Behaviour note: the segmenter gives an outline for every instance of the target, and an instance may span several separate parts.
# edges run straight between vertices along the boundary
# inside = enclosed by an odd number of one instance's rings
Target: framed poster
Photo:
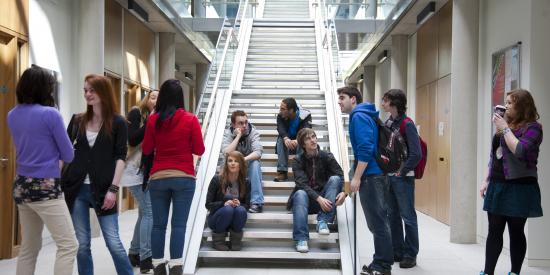
[[[516,43],[516,44],[493,53],[492,58],[492,109],[497,105],[504,105],[504,101],[506,96],[506,93],[512,90],[520,88],[520,56],[521,42]]]

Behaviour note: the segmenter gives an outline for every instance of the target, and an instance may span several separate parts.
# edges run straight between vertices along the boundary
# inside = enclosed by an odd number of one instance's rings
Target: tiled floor
[[[393,274],[421,275],[428,274],[438,275],[445,274],[478,274],[483,265],[484,246],[478,244],[470,245],[453,244],[449,242],[449,231],[448,227],[422,214],[419,214],[420,242],[420,253],[418,257],[418,267],[406,270],[394,265]],[[318,269],[314,270],[261,269],[255,268],[244,269],[240,268],[199,268],[197,274],[203,275],[211,275],[218,274],[229,275],[233,274],[244,275],[272,275],[277,274],[294,275],[314,274],[318,275],[339,274],[339,272]],[[96,274],[107,275],[116,273],[110,257],[102,238],[95,238],[92,242],[92,248]],[[361,233],[358,238],[359,242],[358,249],[360,253],[361,264],[370,262],[372,253],[372,237],[367,229],[364,219],[359,219],[358,229]],[[51,275],[53,270],[53,262],[56,247],[54,243],[48,243],[42,250],[37,262],[36,275]],[[131,239],[133,225],[138,213],[134,210],[126,212],[120,216],[121,237],[126,247]],[[15,274],[16,259],[0,260],[0,274]],[[507,274],[510,265],[508,255],[502,254],[495,274]],[[534,275],[550,274],[550,268],[542,268],[528,267],[524,265],[523,274]],[[134,273],[139,274],[137,268]]]

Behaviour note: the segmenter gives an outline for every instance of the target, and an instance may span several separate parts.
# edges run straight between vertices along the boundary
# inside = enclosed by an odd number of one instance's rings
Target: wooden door
[[[437,82],[434,82],[421,87],[417,91],[417,95],[416,106],[417,110],[416,115],[416,122],[419,134],[427,144],[428,148],[428,155],[426,167],[424,175],[422,179],[416,181],[416,205],[416,209],[430,216],[435,217],[436,213],[436,185],[437,179],[436,170],[437,164],[435,151],[437,148],[435,136],[435,110],[436,102]]]
[[[12,195],[12,183],[15,176],[15,150],[7,124],[7,113],[16,105],[16,82],[19,77],[22,63],[26,62],[21,53],[25,51],[26,45],[19,43],[18,38],[0,31],[0,141],[0,225],[0,258],[10,258],[16,256],[18,247],[20,243],[18,216]]]
[[[436,129],[437,135],[436,139],[437,153],[436,157],[437,161],[436,170],[437,183],[436,194],[436,219],[449,225],[450,197],[450,127],[450,104],[451,82],[451,76],[449,75],[437,81],[436,104]]]

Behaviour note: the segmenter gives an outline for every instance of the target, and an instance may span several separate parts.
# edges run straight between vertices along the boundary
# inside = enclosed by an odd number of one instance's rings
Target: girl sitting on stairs
[[[250,182],[246,177],[247,173],[247,169],[243,154],[237,151],[233,151],[226,156],[221,174],[213,177],[210,183],[205,206],[210,211],[207,219],[208,225],[212,231],[212,244],[214,249],[222,251],[232,250],[235,251],[241,250],[241,244],[243,235],[243,231],[247,218],[247,211],[250,205]],[[230,245],[226,245],[226,237],[228,231],[229,233]]]

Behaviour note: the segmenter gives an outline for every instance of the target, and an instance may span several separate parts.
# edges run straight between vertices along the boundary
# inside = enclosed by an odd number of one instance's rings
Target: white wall
[[[377,110],[381,109],[380,108],[380,103],[383,96],[385,92],[386,92],[390,89],[390,85],[391,65],[390,58],[387,58],[383,63],[376,66],[375,73],[375,95],[373,103],[375,104]],[[388,114],[381,112],[381,117],[384,121],[387,118]]]
[[[530,75],[530,89],[541,117],[540,121],[547,130],[550,123],[550,110],[547,108],[550,103],[550,95],[549,91],[550,83],[550,78],[548,73],[550,70],[550,1],[544,0],[533,0],[531,7],[531,45],[530,52],[531,60],[529,69]],[[542,207],[545,212],[546,216],[542,218],[532,219],[529,222],[528,235],[528,256],[530,265],[541,265],[550,266],[550,238],[547,233],[550,228],[550,216],[548,216],[550,209],[550,170],[546,168],[550,167],[550,139],[546,138],[542,144],[539,159],[539,184],[541,189],[542,203]]]
[[[550,96],[548,89],[550,82],[548,75],[550,68],[550,34],[548,30],[550,26],[550,1],[540,0],[527,0],[523,1],[505,0],[488,0],[480,2],[480,14],[478,85],[478,149],[478,185],[486,176],[490,149],[491,131],[491,61],[492,53],[521,41],[522,45],[521,51],[520,86],[532,92],[541,117],[540,123],[550,125],[550,112],[546,107],[550,102]],[[547,233],[550,226],[550,217],[546,216],[541,218],[529,219],[526,231],[528,238],[528,248],[527,257],[531,265],[550,265],[550,239]],[[550,206],[550,188],[547,184],[550,180],[550,170],[541,168],[550,166],[550,148],[548,139],[543,142],[539,159],[539,181],[542,193],[543,209],[548,211]],[[487,234],[487,222],[486,214],[482,209],[482,200],[478,198],[477,232],[479,241],[483,242]],[[504,247],[508,247],[507,233],[505,233]]]
[[[417,55],[416,57],[417,47],[417,34],[415,33],[409,37],[408,50],[407,75],[407,104],[408,102],[407,111],[407,115],[415,121],[416,109],[416,63]]]

